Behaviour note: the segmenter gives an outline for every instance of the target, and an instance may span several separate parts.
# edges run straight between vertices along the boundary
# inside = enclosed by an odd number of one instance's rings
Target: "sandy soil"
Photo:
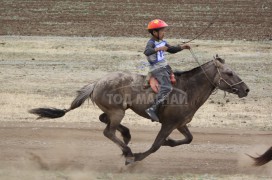
[[[143,161],[131,166],[124,166],[124,160],[118,147],[103,136],[104,125],[97,122],[101,111],[90,103],[86,104],[62,118],[55,120],[36,121],[33,115],[28,114],[27,110],[36,107],[50,107],[67,108],[73,99],[76,91],[86,84],[111,72],[125,69],[135,73],[146,73],[147,68],[141,67],[145,60],[142,52],[146,39],[140,38],[112,38],[108,37],[98,38],[44,37],[1,36],[0,41],[1,64],[0,69],[0,94],[1,98],[0,141],[1,151],[0,179],[169,179],[271,179],[271,163],[259,168],[252,167],[252,161],[245,154],[257,155],[263,153],[272,143],[271,105],[272,99],[271,94],[272,70],[271,55],[271,42],[219,41],[195,41],[192,45],[194,51],[202,62],[209,61],[216,52],[235,70],[250,87],[251,91],[248,97],[240,99],[233,95],[228,95],[224,99],[224,92],[219,92],[211,97],[198,112],[193,120],[189,125],[194,137],[192,144],[174,148],[164,147]],[[151,145],[159,128],[159,123],[153,123],[136,115],[129,110],[122,122],[131,129],[132,137],[131,147],[134,152],[146,151]],[[171,65],[177,69],[190,69],[197,66],[188,52],[184,51],[180,54],[167,56]],[[183,138],[175,131],[171,137],[179,139]],[[168,39],[172,44],[179,43],[178,39]]]
[[[227,129],[203,128],[191,128],[194,138],[193,144],[173,148],[167,147],[163,147],[157,152],[146,159],[133,165],[125,166],[124,160],[118,147],[105,138],[102,133],[104,125],[97,123],[54,123],[50,122],[22,123],[1,122],[0,133],[1,141],[0,145],[1,149],[0,160],[1,158],[0,173],[0,179],[128,179],[216,179],[220,178],[225,179],[272,179],[271,164],[257,168],[252,166],[252,161],[244,154],[247,153],[254,155],[257,153],[263,153],[267,144],[271,143],[272,134],[263,132],[242,130],[238,131]],[[131,129],[133,139],[129,144],[134,152],[147,150],[155,138],[158,128],[152,128],[144,126],[133,126]],[[179,132],[174,132],[172,137],[181,138]]]

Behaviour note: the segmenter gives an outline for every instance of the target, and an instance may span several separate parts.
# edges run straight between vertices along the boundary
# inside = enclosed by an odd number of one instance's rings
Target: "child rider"
[[[176,53],[184,49],[190,49],[190,45],[184,45],[170,46],[167,42],[163,40],[165,33],[165,28],[169,26],[161,19],[156,19],[149,22],[148,27],[148,31],[152,36],[150,40],[148,41],[144,52],[150,65],[150,72],[153,77],[156,78],[160,85],[159,91],[156,95],[154,102],[149,108],[145,110],[150,117],[152,121],[156,121],[159,122],[159,119],[157,115],[158,108],[160,104],[164,101],[173,89],[171,83],[170,79],[170,75],[172,71],[166,60],[164,56],[165,51],[171,53]]]

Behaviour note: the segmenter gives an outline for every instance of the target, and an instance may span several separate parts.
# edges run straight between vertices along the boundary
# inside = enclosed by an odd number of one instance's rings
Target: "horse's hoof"
[[[125,165],[127,165],[131,164],[135,162],[135,158],[133,157],[126,157]]]

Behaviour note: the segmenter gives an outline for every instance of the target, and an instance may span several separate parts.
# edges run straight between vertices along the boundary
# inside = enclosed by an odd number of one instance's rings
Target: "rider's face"
[[[162,40],[164,37],[166,30],[166,28],[163,28],[158,31],[154,31],[154,33],[155,37],[156,37],[160,40]]]
[[[166,30],[167,29],[163,28],[159,30],[159,35],[160,39],[163,39],[165,34]]]

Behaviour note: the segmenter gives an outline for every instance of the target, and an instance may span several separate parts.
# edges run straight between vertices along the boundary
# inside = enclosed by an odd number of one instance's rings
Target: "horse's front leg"
[[[148,156],[152,153],[156,152],[162,145],[165,141],[168,136],[170,135],[174,128],[174,126],[173,125],[165,124],[165,125],[163,124],[153,144],[150,149],[145,152],[141,153],[135,153],[134,156],[134,161],[140,161],[147,157]]]
[[[179,127],[177,128],[181,134],[182,133],[185,137],[185,139],[179,140],[174,140],[170,138],[167,138],[163,145],[164,146],[170,146],[172,147],[184,144],[188,144],[192,142],[193,138],[193,137],[188,128],[186,124],[185,126]]]

